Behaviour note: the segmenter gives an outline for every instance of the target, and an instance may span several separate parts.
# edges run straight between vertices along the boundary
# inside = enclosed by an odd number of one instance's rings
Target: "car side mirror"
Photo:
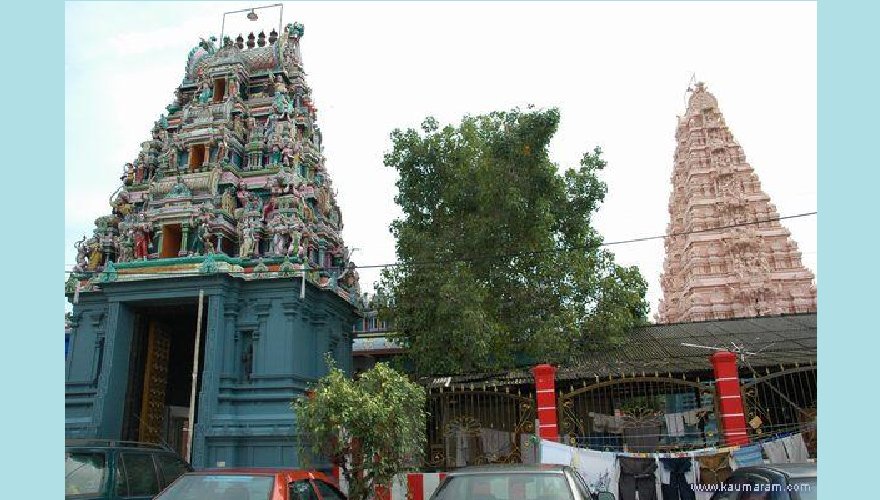
[[[596,498],[596,500],[616,500],[616,498],[614,494],[610,492],[604,491],[603,492],[599,492]]]

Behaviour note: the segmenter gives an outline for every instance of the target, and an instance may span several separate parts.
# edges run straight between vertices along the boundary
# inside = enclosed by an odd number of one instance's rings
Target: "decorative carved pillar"
[[[189,224],[181,224],[181,241],[178,256],[184,256],[188,255],[188,249],[189,245],[188,240],[190,227]]]
[[[195,432],[193,444],[192,464],[196,467],[206,467],[213,464],[206,463],[207,459],[206,441],[218,400],[219,389],[218,385],[223,339],[221,334],[224,326],[223,320],[224,312],[224,295],[218,294],[207,295],[207,327],[204,332],[204,357],[203,365],[198,372],[201,380],[201,389],[198,395],[198,415],[196,419]]]
[[[747,434],[744,408],[735,354],[727,351],[715,352],[711,357],[715,378],[715,385],[719,406],[717,413],[722,429],[725,444],[730,446],[747,444],[750,440]]]
[[[556,368],[549,364],[540,364],[532,368],[532,372],[535,380],[536,394],[537,413],[539,424],[538,434],[540,438],[555,441],[559,441],[555,384],[555,376]]]
[[[156,237],[152,239],[154,246],[152,253],[157,254],[157,256],[161,256],[163,245],[163,225],[159,225],[154,231]]]

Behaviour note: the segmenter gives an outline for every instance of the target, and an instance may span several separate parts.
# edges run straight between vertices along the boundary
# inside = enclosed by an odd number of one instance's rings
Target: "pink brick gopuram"
[[[816,311],[816,292],[813,273],[802,265],[800,253],[788,230],[777,220],[779,215],[768,197],[761,189],[759,180],[724,121],[715,98],[701,82],[693,88],[685,115],[679,118],[676,134],[677,143],[669,208],[670,217],[665,244],[666,257],[661,282],[663,296],[655,319],[661,323],[686,322]]]

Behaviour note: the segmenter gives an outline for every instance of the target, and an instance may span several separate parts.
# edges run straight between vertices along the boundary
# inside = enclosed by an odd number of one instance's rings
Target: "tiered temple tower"
[[[661,323],[686,322],[816,311],[816,292],[813,274],[802,265],[800,253],[788,230],[780,224],[775,206],[761,189],[759,180],[724,121],[715,98],[701,82],[693,88],[685,115],[679,118],[676,133],[677,144],[669,205],[670,221],[665,242],[666,258],[661,283],[663,294],[656,320]]]
[[[69,437],[96,437],[169,443],[186,453],[188,412],[196,410],[191,462],[196,466],[292,466],[298,463],[290,402],[326,371],[323,355],[330,354],[343,369],[351,370],[351,331],[361,308],[357,273],[340,235],[342,219],[325,166],[315,108],[304,75],[300,51],[302,24],[288,24],[283,33],[223,39],[218,49],[214,38],[203,40],[188,53],[184,76],[166,113],[159,117],[136,159],[125,165],[119,190],[111,197],[112,213],[97,219],[93,235],[78,242],[77,264],[65,287],[73,305],[70,346],[66,369],[66,432]],[[190,376],[198,362],[197,379]]]

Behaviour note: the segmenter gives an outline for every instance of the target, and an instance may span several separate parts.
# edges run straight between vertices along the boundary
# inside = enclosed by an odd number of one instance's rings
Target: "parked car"
[[[431,497],[432,500],[593,500],[583,479],[577,471],[570,466],[545,464],[535,465],[524,465],[514,464],[467,467],[448,474]],[[607,498],[600,495],[599,499],[603,500]]]
[[[731,475],[724,483],[724,491],[718,491],[712,496],[712,500],[817,500],[817,466],[814,462],[803,464],[773,464],[743,467],[736,470]]]
[[[345,500],[345,496],[333,485],[333,481],[323,473],[315,471],[277,468],[225,468],[223,469],[209,469],[184,474],[158,496],[155,500],[201,500],[205,499],[218,500]]]
[[[159,445],[122,441],[87,439],[70,439],[66,441],[65,460],[65,498],[81,500],[151,499],[181,475],[194,469],[172,450]]]

